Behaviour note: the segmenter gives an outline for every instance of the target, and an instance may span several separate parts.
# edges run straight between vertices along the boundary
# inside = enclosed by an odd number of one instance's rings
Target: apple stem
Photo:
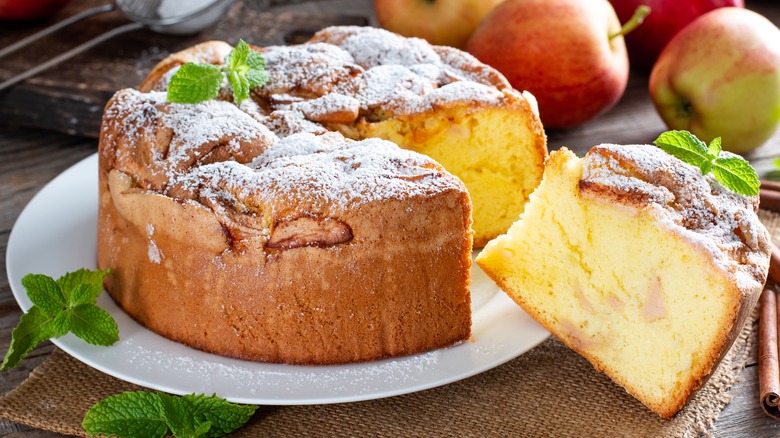
[[[637,27],[642,24],[644,20],[651,11],[649,7],[645,5],[640,5],[636,10],[630,20],[625,23],[619,31],[613,34],[609,35],[609,41],[618,36],[623,36],[631,32]]]

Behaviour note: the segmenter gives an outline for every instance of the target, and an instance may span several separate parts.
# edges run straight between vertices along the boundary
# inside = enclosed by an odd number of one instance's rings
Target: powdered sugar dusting
[[[281,140],[258,121],[228,102],[210,101],[195,106],[166,103],[162,92],[141,93],[126,89],[108,106],[110,138],[104,137],[103,154],[116,153],[118,169],[131,175],[141,186],[175,198],[197,200],[213,209],[219,215],[247,214],[252,215],[268,212],[305,210],[327,216],[332,211],[345,211],[366,203],[392,199],[408,199],[421,196],[431,196],[448,190],[465,191],[464,185],[428,157],[401,149],[391,142],[375,139],[354,142],[337,133],[321,133],[313,123],[300,119],[295,111],[266,117],[283,125],[280,130],[313,129],[315,133],[292,133]],[[153,262],[161,256],[157,247],[150,242],[149,257]]]
[[[406,38],[382,29],[366,27],[343,27],[343,40],[334,43],[352,55],[357,64],[367,69],[382,65],[394,64],[404,66],[410,66],[418,64],[433,64],[440,63],[441,59],[427,42],[419,38]]]
[[[399,65],[382,65],[371,69],[350,83],[344,84],[337,88],[337,92],[354,95],[359,102],[362,110],[366,111],[381,107],[397,108],[396,112],[403,108],[405,104],[419,101],[420,97],[433,91],[436,85],[414,73],[406,67]]]
[[[304,206],[311,211],[349,210],[363,204],[388,199],[408,199],[419,196],[427,196],[447,190],[465,190],[460,182],[450,177],[432,160],[422,155],[400,149],[393,143],[377,139],[352,142],[333,132],[325,135],[295,134],[280,141],[246,166],[233,162],[214,163],[198,167],[176,178],[175,184],[187,190],[199,191],[199,196],[223,198],[234,195],[242,205],[263,205],[273,209],[285,208],[291,205]]]
[[[601,145],[593,148],[584,158],[581,188],[583,195],[647,212],[672,230],[707,250],[715,263],[724,273],[735,277],[741,289],[745,290],[756,282],[763,282],[767,266],[768,242],[768,233],[757,217],[758,197],[747,197],[731,192],[718,183],[711,175],[702,176],[699,170],[669,155],[657,147],[646,145]],[[722,152],[724,157],[729,156],[729,152]]]
[[[147,256],[152,263],[160,264],[162,259],[162,254],[156,244],[153,238],[154,233],[155,229],[154,225],[150,223],[146,225],[147,236],[149,240],[147,252]]]
[[[354,63],[352,56],[347,52],[329,44],[305,44],[296,46],[273,46],[265,48],[263,53],[266,63],[266,69],[270,75],[267,84],[260,89],[260,94],[266,96],[272,94],[288,93],[301,94],[307,96],[320,96],[328,93],[333,86],[363,71],[363,69]]]
[[[264,53],[271,78],[259,94],[276,110],[301,109],[308,120],[350,124],[357,117],[350,119],[344,106],[333,106],[336,102],[344,104],[348,101],[324,100],[320,97],[333,92],[359,101],[360,115],[375,120],[429,110],[434,101],[423,99],[435,91],[435,104],[470,103],[474,100],[483,104],[500,105],[501,90],[511,88],[505,78],[494,69],[481,63],[467,53],[451,48],[432,46],[423,40],[403,37],[378,28],[345,26],[327,28],[317,33],[310,42],[297,46],[275,46],[265,49]],[[479,87],[450,87],[459,83],[465,83]],[[477,91],[466,95],[462,92],[468,88]],[[328,114],[340,114],[331,118]]]

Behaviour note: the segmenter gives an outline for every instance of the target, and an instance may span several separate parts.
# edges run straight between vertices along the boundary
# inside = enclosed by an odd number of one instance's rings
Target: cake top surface
[[[675,232],[697,243],[711,254],[715,264],[725,272],[736,277],[741,289],[748,283],[763,282],[768,264],[769,235],[757,217],[758,198],[740,195],[730,191],[717,182],[712,175],[703,176],[698,168],[691,166],[652,145],[619,145],[606,144],[593,147],[584,158],[580,189],[583,196],[636,210],[646,211]],[[723,156],[729,156],[729,152],[722,152]]]
[[[385,30],[371,27],[343,26],[326,28],[315,34],[309,42],[300,45],[257,48],[263,54],[269,79],[265,85],[254,90],[251,97],[256,105],[255,112],[266,117],[277,111],[293,111],[300,117],[315,123],[335,123],[350,124],[362,117],[375,121],[401,115],[423,113],[439,106],[466,103],[472,105],[499,105],[506,93],[516,93],[505,78],[496,70],[480,62],[468,53],[452,48],[432,45],[419,38],[405,38]],[[163,61],[142,86],[142,91],[164,91],[180,63],[198,60],[193,57],[201,56],[200,62],[217,62],[209,45],[225,45],[220,42],[211,42],[192,47],[192,53],[180,53],[181,62]],[[225,81],[220,99],[230,100],[229,86]]]
[[[352,141],[336,133],[296,133],[280,138],[261,123],[229,102],[214,100],[195,105],[168,103],[163,92],[142,93],[130,89],[118,92],[106,108],[102,140],[102,156],[109,170],[115,168],[133,176],[136,186],[180,199],[196,199],[206,205],[227,204],[237,211],[271,212],[277,219],[304,209],[314,213],[334,214],[367,202],[427,196],[449,190],[466,191],[461,182],[428,157],[401,149],[393,143],[378,139]]]
[[[281,199],[315,208],[347,209],[355,203],[427,195],[449,189],[464,190],[463,184],[430,159],[379,140],[351,141],[331,131],[341,125],[351,125],[363,118],[373,121],[405,114],[425,113],[448,105],[500,105],[508,93],[517,94],[501,74],[461,50],[431,45],[420,39],[401,37],[385,30],[369,27],[331,27],[318,32],[307,44],[254,48],[264,55],[269,82],[251,91],[250,98],[235,106],[229,83],[225,80],[216,99],[198,104],[176,104],[165,101],[168,82],[183,62],[222,63],[230,46],[222,42],[208,42],[172,55],[160,62],[138,91],[124,90],[117,93],[106,108],[101,139],[101,158],[109,170],[115,168],[132,176],[136,186],[180,199],[199,199],[207,205],[215,199],[230,200],[233,210],[263,209],[272,204],[283,210]]]

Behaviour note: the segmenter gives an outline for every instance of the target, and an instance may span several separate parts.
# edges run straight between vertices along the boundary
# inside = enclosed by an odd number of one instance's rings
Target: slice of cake
[[[522,217],[505,234],[488,243],[476,262],[520,305],[540,323],[660,416],[668,418],[677,413],[714,370],[733,342],[757,300],[766,279],[770,250],[767,232],[757,218],[758,199],[741,196],[726,190],[717,181],[651,145],[603,145],[595,147],[581,160],[565,148],[550,155],[540,187],[533,193]]]

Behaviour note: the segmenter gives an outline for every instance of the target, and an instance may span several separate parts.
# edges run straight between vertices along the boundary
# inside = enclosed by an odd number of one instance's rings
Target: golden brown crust
[[[470,267],[470,234],[457,231],[468,227],[468,196],[455,190],[435,198],[370,204],[339,218],[352,227],[355,239],[325,247],[259,248],[232,251],[212,211],[199,205],[180,204],[169,198],[146,192],[128,200],[121,187],[110,187],[106,174],[101,171],[98,262],[101,267],[113,267],[105,285],[119,305],[141,324],[169,338],[217,354],[258,361],[308,364],[325,364],[363,361],[421,352],[466,340],[470,335],[470,302],[467,286]],[[151,196],[166,204],[165,208],[149,209]],[[170,229],[173,218],[191,224],[180,229]],[[193,225],[203,214],[207,227]],[[440,214],[455,209],[459,215]],[[410,219],[409,208],[419,213]],[[150,257],[150,247],[158,257]]]

